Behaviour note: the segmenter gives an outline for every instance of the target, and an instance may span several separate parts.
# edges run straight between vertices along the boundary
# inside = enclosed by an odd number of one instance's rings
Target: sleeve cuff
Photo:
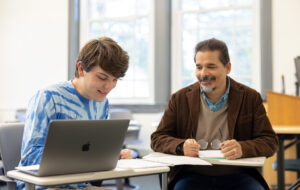
[[[176,146],[176,154],[179,155],[183,155],[183,152],[182,147],[183,143],[182,143]]]

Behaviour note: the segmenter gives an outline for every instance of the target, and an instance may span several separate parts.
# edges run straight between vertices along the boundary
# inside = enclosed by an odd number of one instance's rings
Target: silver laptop
[[[129,120],[52,120],[50,123],[45,145],[40,164],[39,166],[33,166],[18,167],[17,169],[30,174],[38,176],[46,176],[66,174],[89,172],[110,170],[115,168],[118,160],[119,156],[127,130],[129,124]]]

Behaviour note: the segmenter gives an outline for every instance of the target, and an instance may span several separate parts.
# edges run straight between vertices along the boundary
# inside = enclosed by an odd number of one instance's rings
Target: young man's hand
[[[233,139],[231,140],[227,140],[222,143],[221,144],[221,151],[224,155],[225,158],[230,160],[231,159],[237,159],[242,157],[242,150],[241,146],[239,142]]]
[[[120,155],[120,159],[132,159],[132,155],[130,150],[128,149],[123,149],[122,151],[121,149]]]
[[[188,139],[184,142],[183,147],[183,152],[185,156],[197,157],[198,155],[199,150],[200,146],[196,141],[195,139]]]

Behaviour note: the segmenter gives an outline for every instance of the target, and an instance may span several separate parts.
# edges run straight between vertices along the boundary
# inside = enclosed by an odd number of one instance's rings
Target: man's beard
[[[197,80],[199,80],[199,82],[203,85],[201,86],[203,90],[205,93],[209,93],[213,92],[216,88],[217,87],[211,87],[209,86],[211,81],[215,81],[216,79],[216,77],[214,76],[203,76],[205,77],[201,77]],[[203,82],[207,83],[205,84],[201,83]]]

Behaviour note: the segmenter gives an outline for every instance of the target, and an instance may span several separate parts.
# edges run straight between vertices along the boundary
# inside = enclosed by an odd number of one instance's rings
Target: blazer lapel
[[[190,136],[189,138],[193,137],[194,138],[195,138],[198,125],[198,120],[200,109],[200,89],[199,84],[198,82],[194,84],[186,94],[188,103],[189,111],[189,124],[188,129],[189,129],[188,133]]]
[[[241,103],[243,98],[244,92],[243,90],[240,90],[237,84],[234,80],[230,79],[231,86],[230,88],[228,100],[228,113],[227,117],[228,123],[229,137],[232,139],[234,135],[234,130],[239,112],[241,107]]]

